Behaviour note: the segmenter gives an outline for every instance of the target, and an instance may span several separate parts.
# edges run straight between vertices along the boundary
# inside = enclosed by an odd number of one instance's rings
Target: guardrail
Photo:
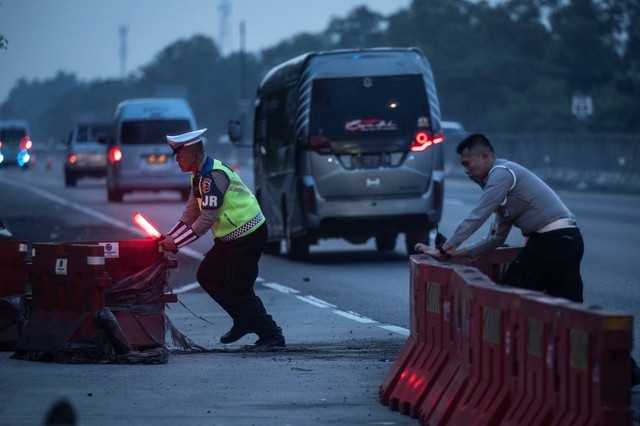
[[[487,134],[498,156],[518,163],[526,167],[551,185],[582,190],[611,191],[636,194],[640,193],[640,174],[637,166],[640,162],[640,134],[588,133],[574,133],[559,133]],[[464,170],[459,164],[459,155],[455,152],[458,140],[449,138],[443,145],[445,160],[445,173],[447,177],[457,177],[467,179]]]

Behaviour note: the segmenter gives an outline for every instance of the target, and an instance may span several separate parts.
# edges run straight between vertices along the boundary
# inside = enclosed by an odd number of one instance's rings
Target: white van
[[[136,191],[153,191],[174,190],[179,191],[183,200],[188,198],[190,190],[188,179],[174,162],[171,149],[166,141],[166,135],[174,135],[192,131],[197,129],[195,118],[191,108],[186,100],[177,98],[149,98],[147,99],[131,99],[120,102],[116,109],[113,121],[113,138],[110,142],[107,154],[107,188],[109,201],[121,202],[125,193]]]

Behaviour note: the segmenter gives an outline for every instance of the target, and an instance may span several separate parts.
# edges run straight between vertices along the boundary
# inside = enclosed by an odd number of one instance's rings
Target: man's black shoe
[[[251,331],[241,328],[234,326],[226,333],[219,339],[222,344],[229,344],[235,342],[251,332]]]
[[[279,327],[276,332],[266,337],[260,337],[255,343],[255,347],[286,347],[285,339]]]

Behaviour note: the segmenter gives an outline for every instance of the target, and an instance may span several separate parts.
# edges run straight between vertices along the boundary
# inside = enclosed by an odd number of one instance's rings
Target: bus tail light
[[[432,139],[429,134],[429,133],[423,130],[419,130],[421,131],[417,131],[412,142],[411,147],[411,152],[422,152],[434,145],[440,144],[444,141],[444,137],[440,134],[436,134]]]
[[[309,149],[321,153],[329,153],[332,151],[331,144],[331,139],[321,136],[312,136],[309,138],[308,147]]]

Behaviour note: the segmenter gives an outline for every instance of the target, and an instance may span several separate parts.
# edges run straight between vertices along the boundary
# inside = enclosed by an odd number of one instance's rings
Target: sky
[[[123,69],[128,74],[151,62],[160,51],[174,42],[198,34],[214,38],[223,54],[240,50],[240,22],[245,24],[245,51],[255,53],[301,32],[317,33],[325,29],[332,17],[345,18],[356,6],[365,5],[371,10],[387,15],[409,6],[411,0],[0,0],[0,32],[8,41],[7,49],[0,50],[0,104],[4,102],[20,77],[29,81],[53,78],[60,71],[74,74],[82,81],[121,77]],[[126,26],[126,60],[122,61],[121,48],[123,39],[120,32]],[[227,19],[223,19],[223,3],[229,4]]]

